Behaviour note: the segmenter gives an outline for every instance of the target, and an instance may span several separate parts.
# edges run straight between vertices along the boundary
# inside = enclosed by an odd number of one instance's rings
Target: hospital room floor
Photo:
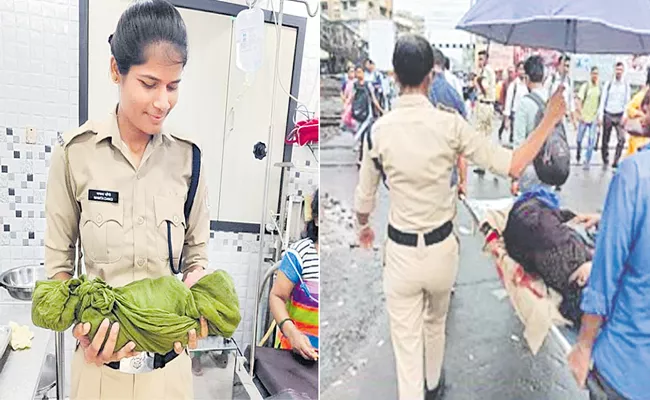
[[[448,320],[445,366],[448,387],[445,400],[486,399],[512,400],[517,399],[545,400],[588,399],[587,394],[576,387],[559,346],[550,336],[536,357],[531,354],[522,337],[523,328],[507,299],[499,299],[502,286],[498,279],[492,259],[481,253],[482,237],[463,234],[470,225],[470,216],[460,205],[457,225],[461,231],[461,265]],[[340,247],[323,250],[323,259],[330,257],[335,263],[327,261],[327,265],[358,265],[344,281],[331,268],[323,271],[323,291],[335,298],[339,292],[339,302],[354,301],[359,303],[359,316],[333,316],[322,310],[322,341],[331,345],[323,349],[321,381],[322,398],[326,400],[368,398],[376,400],[397,399],[395,368],[381,286],[381,278],[378,251],[373,255]],[[598,166],[586,171],[574,166],[571,177],[560,194],[563,204],[577,212],[597,212],[602,206],[612,172]],[[356,167],[346,166],[351,153],[344,148],[350,143],[347,137],[337,137],[321,146],[325,162],[331,164],[321,170],[321,182],[338,182],[338,186],[327,185],[330,194],[349,207],[352,203],[357,176]],[[509,196],[509,183],[488,173],[482,180],[469,171],[469,193],[472,198],[486,199]],[[385,235],[387,200],[386,192],[381,190],[374,223],[378,239]],[[338,167],[331,166],[337,161],[346,165]],[[361,295],[372,300],[360,300]],[[348,298],[356,292],[356,298]]]

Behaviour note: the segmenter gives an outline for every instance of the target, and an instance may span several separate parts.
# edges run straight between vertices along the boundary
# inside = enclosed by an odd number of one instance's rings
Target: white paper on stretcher
[[[567,321],[562,317],[558,310],[561,299],[560,295],[546,286],[542,279],[534,279],[524,272],[520,265],[508,256],[503,240],[501,238],[485,246],[485,251],[494,258],[503,283],[515,311],[524,326],[524,337],[534,355],[538,352],[548,334],[555,325],[566,325]],[[486,221],[500,233],[505,229],[509,212],[514,202],[512,198],[491,200],[465,200],[464,203],[477,218],[480,226]]]

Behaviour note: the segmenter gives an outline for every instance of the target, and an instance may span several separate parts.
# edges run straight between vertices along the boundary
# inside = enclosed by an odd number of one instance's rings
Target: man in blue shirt
[[[647,147],[638,153],[622,162],[610,185],[600,226],[593,265],[588,284],[583,293],[581,305],[584,315],[578,341],[568,358],[570,367],[579,385],[588,384],[592,399],[650,399],[650,252],[647,245],[650,241],[650,162],[650,151]],[[589,371],[592,358],[594,363],[593,369]]]
[[[467,117],[465,106],[463,100],[456,90],[445,78],[444,73],[444,69],[446,57],[439,49],[433,47],[434,61],[434,77],[429,94],[429,99],[434,106],[440,106],[449,108],[456,111],[466,119]],[[452,170],[451,187],[458,185],[458,190],[459,194],[466,194],[466,174],[467,168],[466,161],[460,155],[456,167]]]

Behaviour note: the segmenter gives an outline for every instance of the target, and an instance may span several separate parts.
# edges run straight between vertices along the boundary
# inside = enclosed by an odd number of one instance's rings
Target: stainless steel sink
[[[0,286],[4,287],[14,299],[26,301],[31,301],[36,281],[47,279],[44,269],[42,265],[28,265],[10,269],[1,274],[0,275]]]

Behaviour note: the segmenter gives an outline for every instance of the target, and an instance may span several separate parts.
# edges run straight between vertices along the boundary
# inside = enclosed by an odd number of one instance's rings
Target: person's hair
[[[518,63],[517,61],[516,68],[517,69],[525,64],[524,63],[523,61],[519,61]]]
[[[444,68],[445,64],[445,60],[446,58],[444,54],[439,48],[434,47],[432,48],[433,56],[433,65],[438,66],[442,68]]]
[[[359,69],[364,70],[364,67],[361,65],[357,65],[354,67],[355,71]]]
[[[650,86],[650,66],[647,70],[646,81],[646,85]]]
[[[616,61],[615,67],[624,67],[624,63],[622,61],[618,61],[617,63]]]
[[[139,0],[128,7],[120,17],[114,34],[109,36],[109,41],[111,52],[115,59],[120,74],[126,75],[133,66],[141,65],[147,63],[146,54],[149,45],[161,43],[169,43],[174,47],[175,54],[168,52],[167,56],[176,63],[180,63],[185,67],[188,56],[188,43],[185,23],[177,9],[166,0]]]
[[[567,54],[563,54],[559,56],[558,63],[561,63],[572,60],[571,59],[571,57]]]
[[[543,59],[537,55],[533,55],[526,60],[524,64],[524,70],[530,81],[534,83],[542,83],[544,76],[544,66]]]
[[[425,78],[431,71],[433,67],[433,52],[432,48],[424,37],[411,34],[406,34],[398,38],[395,47],[392,61],[395,73],[398,77],[399,82],[404,86],[419,86]]]
[[[366,60],[365,58],[364,65],[367,63],[372,64],[374,64],[374,62],[370,59],[368,57]]]
[[[487,50],[482,50],[478,52],[478,55],[481,56],[485,56],[486,59],[490,58],[489,57]]]
[[[319,188],[314,193],[311,202],[310,206],[312,217],[311,221],[307,221],[305,231],[302,236],[305,238],[310,238],[314,243],[318,242],[318,224],[316,224],[316,220],[318,220],[319,214]]]
[[[597,72],[598,71],[598,67],[597,66],[593,66],[591,69],[592,74],[593,72]]]
[[[450,66],[451,66],[449,57],[445,56],[444,65],[444,69],[446,70],[450,70]]]

